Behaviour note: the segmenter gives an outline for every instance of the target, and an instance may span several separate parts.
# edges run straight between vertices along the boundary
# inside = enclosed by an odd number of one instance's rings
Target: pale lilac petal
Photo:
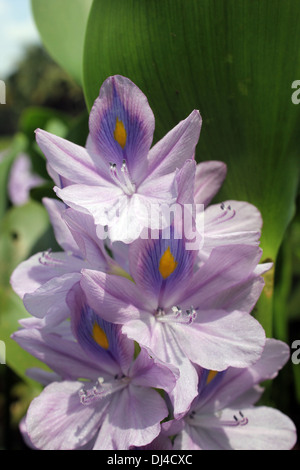
[[[72,313],[71,318],[71,325],[73,333],[78,342],[84,351],[94,360],[99,362],[99,368],[105,371],[112,376],[118,375],[122,372],[127,375],[127,371],[133,359],[134,353],[134,343],[121,333],[120,326],[103,320],[87,305],[85,294],[77,283],[68,294],[67,299],[67,303]],[[105,345],[97,342],[94,336],[94,328],[96,324],[103,331],[106,341]]]
[[[67,227],[80,250],[81,256],[88,261],[91,266],[103,271],[107,270],[110,265],[115,264],[105,250],[104,241],[97,237],[96,228],[93,218],[90,215],[79,212],[69,208],[63,214],[62,218]]]
[[[56,334],[46,333],[38,329],[29,328],[19,330],[11,336],[20,346],[42,362],[47,365],[64,379],[74,379],[83,378],[95,380],[104,373],[96,360],[94,361],[86,355],[78,343],[73,340],[68,340]]]
[[[14,161],[11,168],[10,173],[8,185],[8,191],[10,199],[14,205],[18,205],[17,206],[25,204],[29,199],[30,194],[30,190],[35,187],[42,185],[46,181],[39,176],[33,173],[30,158],[25,154],[20,154]]]
[[[208,205],[211,200],[216,194],[219,190],[226,176],[227,170],[226,164],[220,161],[206,161],[198,164],[196,169],[195,184],[195,194],[194,192],[195,203],[201,204]]]
[[[51,224],[53,228],[56,240],[65,252],[70,252],[75,255],[80,255],[80,251],[68,227],[64,221],[62,217],[63,214],[66,210],[66,205],[59,201],[54,199],[47,198],[43,198],[43,203],[47,210],[49,215]]]
[[[119,187],[111,185],[110,187],[96,186],[92,186],[88,184],[73,184],[73,185],[60,189],[56,187],[54,189],[57,195],[70,207],[74,209],[93,216],[95,224],[99,224],[103,226],[110,225],[115,222],[115,217],[117,216],[118,212],[127,201],[127,197]]]
[[[137,321],[131,321],[122,326],[122,331],[129,337],[137,341],[151,352],[158,358],[172,368],[176,367],[179,371],[180,375],[173,390],[169,393],[174,409],[174,414],[177,418],[186,413],[198,392],[198,375],[194,366],[184,352],[179,343],[176,336],[168,326],[157,321],[156,322],[153,317],[148,319],[148,324]]]
[[[251,316],[238,311],[227,314],[225,311],[200,311],[196,319],[191,325],[179,324],[172,324],[172,328],[177,339],[178,343],[188,358],[193,362],[206,369],[219,370],[223,370],[230,366],[235,367],[246,367],[257,361],[261,355],[265,344],[265,334],[263,329],[259,323]]]
[[[132,378],[133,385],[163,389],[168,392],[169,392],[173,389],[176,383],[176,377],[178,378],[179,374],[176,369],[171,364],[170,368],[155,358],[149,356],[149,352],[144,349],[142,349],[130,369],[129,374]],[[176,373],[175,377],[174,371]]]
[[[201,259],[207,259],[213,248],[218,246],[225,245],[238,244],[259,245],[259,240],[261,232],[262,222],[261,214],[256,207],[246,202],[232,201],[226,201],[221,204],[212,205],[207,208],[204,213],[199,214],[198,223],[202,226],[202,222],[200,221],[199,217],[204,217],[204,242],[199,254]]]
[[[182,204],[194,204],[194,186],[195,180],[196,164],[195,160],[187,160],[184,164],[182,168],[178,170],[176,174],[177,192],[177,203]]]
[[[199,138],[202,121],[201,117],[198,111],[194,110],[186,119],[182,121],[157,143],[154,146],[150,151],[148,157],[149,162],[148,177],[155,183],[156,178],[174,172],[178,168],[182,167],[186,160],[194,158],[195,148]]]
[[[102,416],[108,405],[108,400],[100,401],[93,405],[87,406],[83,406],[80,402],[78,393],[82,386],[80,382],[61,382],[48,385],[40,395],[32,401],[27,414],[26,423],[27,432],[31,442],[35,446],[39,449],[48,450],[70,450],[75,449],[89,442],[94,436],[101,424]]]
[[[109,275],[99,272],[91,270],[82,270],[81,286],[86,295],[88,303],[93,310],[105,320],[115,323],[120,323],[140,317],[143,310],[142,294],[133,282],[125,278],[113,275]]]
[[[218,416],[208,415],[201,415],[197,423],[189,426],[189,432],[193,427],[192,436],[192,440],[199,445],[199,449],[208,450],[220,449],[225,450],[288,450],[292,448],[296,442],[296,430],[294,424],[288,417],[278,410],[266,407],[251,407],[241,409],[245,424],[241,425],[237,424],[233,416],[239,416],[238,412],[234,409],[224,409]],[[185,449],[183,441],[181,449]],[[195,433],[197,433],[197,437],[195,439]]]
[[[48,162],[54,171],[64,178],[66,178],[74,183],[101,186],[107,186],[109,182],[100,175],[92,159],[86,149],[65,139],[58,137],[43,130],[37,128],[36,133],[36,139],[39,146],[45,155]]]
[[[201,409],[201,412],[206,413],[226,407],[239,406],[243,403],[243,407],[254,404],[253,399],[257,398],[257,392],[262,392],[256,389],[253,395],[248,393],[252,388],[266,380],[272,380],[277,376],[278,372],[285,364],[288,360],[290,354],[289,347],[284,343],[278,340],[267,338],[264,349],[260,358],[254,364],[249,367],[240,369],[231,367],[224,373],[222,378],[214,388],[213,386],[213,390],[207,393],[203,392],[197,404],[197,409]]]
[[[109,410],[101,427],[94,449],[117,450],[127,450],[133,446],[138,447],[147,445],[151,442],[159,435],[161,427],[160,423],[168,414],[168,410],[166,404],[157,391],[150,389],[130,385],[120,393],[115,394],[111,402]]]
[[[184,297],[188,303],[196,308],[200,306],[209,309],[210,301],[214,301],[214,297],[220,291],[225,291],[227,288],[229,294],[232,287],[251,276],[259,261],[262,253],[261,249],[255,246],[247,245],[229,245],[215,248],[211,253],[209,257],[197,271],[194,275],[186,289]],[[183,298],[177,300],[176,304],[183,301]]]
[[[22,299],[25,294],[29,294],[34,292],[53,278],[67,274],[79,272],[85,265],[84,261],[78,258],[66,254],[62,252],[53,253],[49,252],[35,254],[27,260],[19,264],[12,274],[10,281],[13,289]]]
[[[80,273],[69,273],[52,279],[45,283],[35,291],[33,293],[25,294],[23,298],[24,305],[28,312],[40,318],[47,316],[47,323],[53,325],[62,321],[70,315],[69,309],[66,303],[66,297],[69,291],[73,286],[77,282],[80,280]]]
[[[99,96],[96,100],[91,111],[89,120],[90,134],[89,139],[92,141],[94,149],[101,158],[106,160],[108,169],[110,162],[115,163],[120,166],[125,158],[130,174],[137,185],[146,175],[147,155],[152,142],[154,127],[154,117],[151,109],[145,96],[137,86],[127,78],[119,75],[115,75],[107,79],[101,87]],[[123,146],[120,145],[114,137],[117,119],[122,122],[126,133],[126,138]]]

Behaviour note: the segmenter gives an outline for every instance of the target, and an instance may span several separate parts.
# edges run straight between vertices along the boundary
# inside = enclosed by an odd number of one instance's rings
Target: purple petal
[[[29,438],[33,445],[39,449],[48,450],[70,450],[79,448],[89,442],[97,432],[101,423],[102,417],[109,402],[104,400],[90,406],[83,406],[80,402],[78,394],[83,385],[78,382],[62,382],[48,385],[40,395],[40,396],[34,399],[29,408],[26,420],[26,426]]]
[[[43,203],[47,210],[49,215],[51,224],[54,230],[56,240],[65,252],[70,252],[75,255],[80,255],[80,251],[68,227],[62,218],[63,213],[66,211],[66,206],[61,202],[54,199],[47,198],[43,198]]]
[[[175,292],[181,291],[181,287],[188,283],[192,276],[196,252],[191,250],[186,250],[185,245],[186,240],[182,237],[176,239],[177,233],[175,228],[171,226],[170,234],[164,238],[164,232],[159,232],[159,239],[138,240],[131,245],[129,253],[130,265],[130,272],[138,287],[153,298],[153,306],[160,307],[164,307],[166,303],[171,304]]]
[[[273,379],[277,376],[278,372],[285,364],[288,360],[289,356],[289,347],[284,343],[278,340],[267,338],[265,346],[261,356],[254,364],[246,368],[237,368],[231,367],[222,374],[221,380],[216,383],[209,391],[205,389],[201,395],[196,408],[203,411],[200,412],[206,413],[226,407],[238,406],[237,401],[240,406],[243,400],[243,406],[248,406],[253,404],[252,398],[257,395],[247,395],[248,390],[252,390],[257,385],[264,381]]]
[[[22,205],[26,203],[29,199],[31,189],[40,185],[46,182],[41,177],[33,173],[31,166],[30,158],[25,154],[20,154],[14,161],[11,169],[10,174],[8,185],[8,191],[10,199],[14,205]]]
[[[200,311],[196,319],[191,325],[183,324],[172,324],[172,328],[179,344],[186,355],[191,361],[206,369],[219,370],[223,370],[230,366],[237,367],[246,367],[252,364],[258,360],[263,350],[265,342],[265,334],[263,329],[259,323],[251,316],[237,311],[229,314],[223,311],[208,311],[204,312]]]
[[[243,417],[243,424],[239,426],[239,422],[235,420],[234,416],[240,416],[236,410],[232,409],[224,409],[218,417],[211,415],[203,415],[198,422],[184,429],[194,444],[193,449],[213,450],[288,450],[292,448],[296,441],[296,430],[292,421],[285,415],[278,410],[266,407],[250,407],[241,410]],[[181,437],[181,445],[180,449],[185,450],[190,443],[187,437],[183,440]],[[178,440],[176,444],[178,449]]]
[[[238,244],[259,245],[259,241],[262,225],[262,220],[261,215],[256,207],[246,202],[232,201],[231,200],[215,205],[209,206],[201,216],[204,217],[204,242],[199,254],[202,259],[207,259],[213,248],[222,245]]]
[[[211,308],[214,303],[214,297],[221,291],[227,291],[230,296],[230,289],[241,282],[253,275],[253,271],[257,266],[262,253],[261,249],[255,246],[247,245],[229,245],[215,248],[211,253],[209,257],[194,275],[182,298],[175,303],[182,302],[185,297],[187,303],[196,307],[200,306],[207,309]]]
[[[225,163],[218,161],[207,161],[201,163],[197,165],[195,181],[195,191],[194,195],[195,199],[195,203],[201,204],[208,205],[211,200],[219,190],[226,176],[227,168]]]
[[[47,317],[47,323],[53,325],[59,323],[68,317],[70,313],[69,309],[66,303],[66,296],[75,283],[80,280],[80,273],[72,273],[57,277],[56,277],[47,282],[37,289],[33,293],[25,294],[23,299],[25,307],[31,314],[36,316],[39,318]]]
[[[48,162],[53,170],[63,177],[74,183],[101,186],[106,186],[110,187],[111,185],[106,179],[102,177],[98,169],[93,160],[85,148],[49,133],[40,129],[36,129],[36,141],[46,157]]]
[[[202,121],[199,112],[194,110],[186,119],[182,121],[174,128],[150,150],[148,158],[149,162],[148,177],[155,183],[156,178],[174,172],[177,168],[181,168],[184,164],[186,160],[194,158],[195,148],[199,138]]]
[[[133,385],[163,389],[168,392],[169,392],[173,389],[176,383],[176,378],[179,375],[176,369],[172,365],[170,368],[156,358],[150,357],[148,351],[142,349],[133,364],[130,370],[130,375],[132,378]],[[176,371],[176,377],[174,374]]]
[[[86,298],[78,283],[69,293],[67,301],[71,311],[71,323],[74,334],[84,351],[100,363],[102,367],[113,376],[120,373],[122,371],[126,372],[133,359],[134,349],[134,343],[121,333],[120,326],[105,321],[95,314],[86,302]]]
[[[44,332],[42,330],[31,328],[28,328],[16,331],[12,337],[20,346],[49,367],[60,376],[65,379],[74,379],[83,378],[95,380],[101,375],[103,375],[103,370],[97,361],[94,361],[86,355],[80,346],[73,340],[69,340],[56,334]]]
[[[119,450],[127,450],[132,446],[138,447],[146,445],[153,441],[159,435],[161,427],[160,423],[168,414],[168,410],[164,401],[157,391],[147,388],[130,385],[120,393],[114,395],[109,411],[101,427],[94,449],[103,449],[108,450],[112,449]]]
[[[120,168],[124,159],[125,159],[130,174],[137,185],[146,175],[147,159],[147,155],[152,142],[154,127],[154,117],[145,95],[139,89],[135,84],[128,79],[119,75],[115,75],[107,79],[101,87],[99,96],[96,100],[90,114],[89,126],[90,128],[90,134],[89,138],[93,146],[93,150],[100,156],[98,157],[106,160],[108,169],[110,162],[114,163]],[[116,133],[118,122],[122,124],[122,135],[119,139]]]

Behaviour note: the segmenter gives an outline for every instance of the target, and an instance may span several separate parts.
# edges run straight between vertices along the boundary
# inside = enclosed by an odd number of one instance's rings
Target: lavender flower
[[[118,265],[108,254],[103,241],[97,238],[92,216],[78,212],[65,206],[62,202],[45,198],[43,201],[48,211],[57,241],[64,251],[58,252],[46,251],[42,253],[38,253],[20,264],[13,272],[11,278],[11,283],[14,290],[22,299],[27,310],[33,315],[44,319],[49,324],[56,324],[65,319],[69,314],[69,310],[66,304],[66,295],[73,285],[81,279],[81,269],[89,267],[98,270],[119,273],[124,273]]]
[[[256,302],[263,287],[263,280],[260,275],[268,267],[258,266],[262,251],[256,246],[240,245],[221,246],[214,249],[207,260],[197,269],[195,262],[198,252],[185,250],[185,239],[177,237],[174,225],[170,239],[164,239],[161,234],[158,239],[138,240],[129,246],[130,273],[135,283],[127,279],[91,270],[83,269],[81,284],[90,305],[101,318],[123,326],[121,331],[140,344],[165,363],[176,366],[180,371],[180,376],[171,395],[175,417],[185,413],[198,392],[198,377],[195,364],[208,369],[223,370],[230,366],[245,367],[258,360],[264,346],[265,338],[264,331],[258,322],[248,314]]]
[[[56,193],[68,206],[92,215],[98,228],[98,235],[103,237],[103,227],[108,225],[109,237],[112,241],[120,240],[130,242],[138,237],[143,227],[151,226],[152,219],[145,215],[145,209],[164,203],[169,204],[176,201],[175,169],[181,168],[186,159],[193,158],[201,127],[201,118],[198,111],[193,111],[188,118],[180,123],[150,150],[154,129],[154,117],[144,94],[127,78],[118,75],[109,78],[105,81],[91,111],[89,123],[90,131],[85,149],[39,129],[36,132],[37,142],[47,158],[49,171],[57,182]]]
[[[33,447],[40,449],[78,449],[84,446],[96,449],[128,449],[132,446],[145,446],[154,440],[160,433],[160,423],[168,414],[168,409],[162,397],[154,388],[170,391],[174,387],[176,378],[172,371],[150,356],[142,349],[134,361],[134,342],[122,335],[119,327],[99,319],[87,304],[79,286],[75,285],[68,294],[68,303],[71,313],[71,324],[73,337],[65,322],[65,328],[60,328],[60,333],[54,329],[33,328],[32,322],[24,321],[23,325],[28,327],[15,333],[13,337],[21,346],[40,358],[60,376],[61,380],[50,383],[31,404],[28,411],[24,428],[27,436]]]
[[[274,339],[267,339],[265,348],[260,359],[253,365],[244,369],[230,368],[226,371],[217,373],[214,371],[202,370],[200,374],[199,393],[187,415],[181,420],[167,423],[167,432],[169,436],[177,434],[174,443],[174,450],[287,450],[292,448],[296,441],[296,430],[294,424],[288,417],[278,410],[264,406],[254,406],[263,393],[263,389],[259,384],[265,380],[274,379],[289,357],[289,349],[286,344]]]

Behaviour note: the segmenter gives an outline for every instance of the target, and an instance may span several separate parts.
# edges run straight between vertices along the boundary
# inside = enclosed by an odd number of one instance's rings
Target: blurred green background
[[[215,201],[230,199],[244,200],[256,205],[262,213],[264,222],[261,243],[264,260],[272,260],[275,268],[265,277],[266,287],[253,312],[265,328],[267,335],[284,341],[291,346],[295,340],[300,340],[300,224],[299,199],[300,106],[292,103],[292,83],[300,77],[300,0],[109,0],[31,0],[31,14],[36,24],[41,42],[25,48],[13,71],[5,76],[6,104],[0,105],[0,339],[6,342],[7,365],[0,365],[0,448],[11,449],[25,448],[18,431],[18,425],[31,399],[40,389],[38,384],[26,378],[25,369],[37,365],[37,361],[19,348],[8,336],[18,328],[18,320],[28,315],[21,302],[10,288],[9,281],[12,270],[22,261],[38,251],[57,248],[46,212],[40,202],[43,196],[54,197],[44,158],[34,141],[34,129],[40,127],[84,146],[88,131],[88,112],[103,82],[110,74],[126,75],[137,84],[147,96],[156,118],[155,142],[196,108],[201,111],[203,125],[196,155],[197,161],[224,160],[228,167],[227,178]],[[291,360],[270,385],[262,401],[281,410],[293,419],[300,431],[300,364],[293,364]],[[40,176],[40,182],[30,188],[26,202],[18,203],[9,185],[16,160],[25,153],[30,164],[30,173]],[[0,16],[4,5],[12,2],[0,0]],[[10,37],[7,31],[7,46]]]

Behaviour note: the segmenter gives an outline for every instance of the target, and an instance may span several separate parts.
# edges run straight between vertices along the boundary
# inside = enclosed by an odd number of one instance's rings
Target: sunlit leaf
[[[82,80],[82,57],[85,31],[88,16],[92,2],[92,0],[31,0],[32,8],[35,21],[43,42],[50,55],[80,84]]]

